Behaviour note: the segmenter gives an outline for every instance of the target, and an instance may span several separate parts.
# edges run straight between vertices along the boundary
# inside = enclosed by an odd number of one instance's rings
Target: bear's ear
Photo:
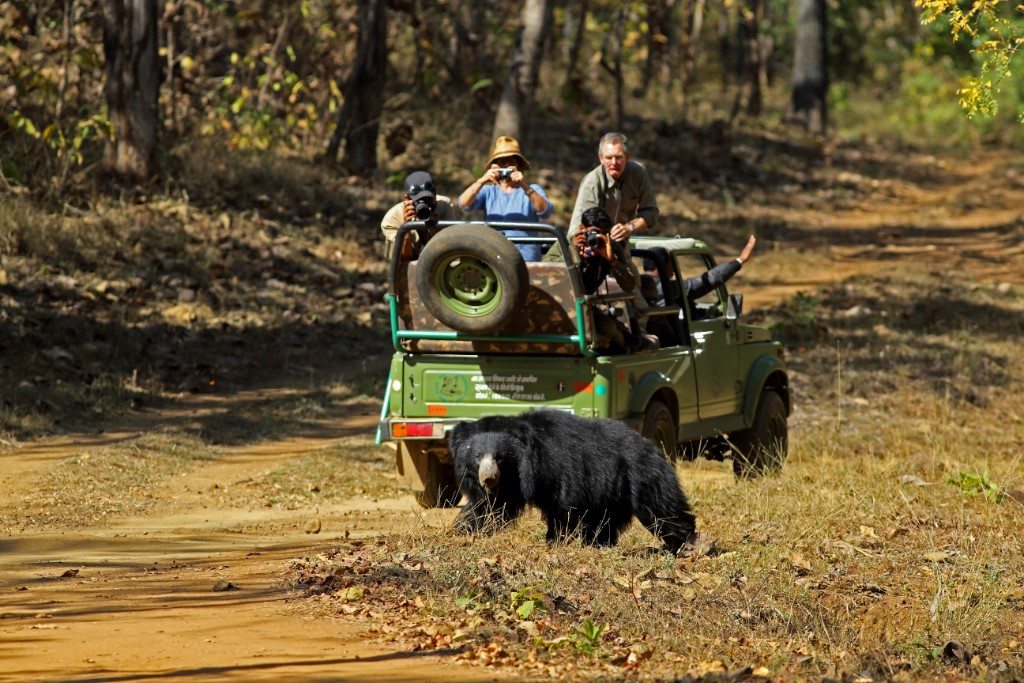
[[[474,423],[468,422],[460,422],[452,429],[448,433],[449,452],[454,453],[457,449],[459,444],[472,433]]]

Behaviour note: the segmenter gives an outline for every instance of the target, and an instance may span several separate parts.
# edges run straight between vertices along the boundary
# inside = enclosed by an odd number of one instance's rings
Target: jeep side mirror
[[[743,294],[729,294],[726,315],[726,320],[736,320],[741,316],[743,303]]]

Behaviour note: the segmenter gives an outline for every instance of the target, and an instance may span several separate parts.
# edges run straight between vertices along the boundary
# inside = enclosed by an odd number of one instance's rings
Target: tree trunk
[[[342,89],[344,103],[339,113],[336,126],[325,152],[327,160],[336,160],[342,138],[345,142],[344,165],[354,173],[367,173],[377,168],[377,142],[384,99],[384,81],[387,63],[387,0],[361,0],[358,12],[359,31],[355,59],[352,69]]]
[[[762,79],[763,66],[762,62],[763,54],[761,32],[761,26],[764,20],[765,0],[746,0],[740,8],[740,20],[738,25],[740,46],[747,85],[746,112],[752,116],[758,116],[762,113],[763,102]]]
[[[177,50],[178,40],[181,30],[181,22],[180,15],[181,9],[181,1],[170,1],[165,7],[161,23],[165,31],[166,67],[165,78],[167,89],[170,119],[169,127],[173,135],[180,133],[177,103],[177,94],[175,66],[178,57]]]
[[[489,66],[481,48],[486,28],[484,22],[486,8],[480,6],[480,2],[473,0],[453,0],[450,5],[450,13],[453,29],[449,50],[452,56],[452,75],[457,87],[465,87],[467,77],[474,79],[479,78],[480,74],[489,73]]]
[[[103,35],[106,79],[104,93],[115,137],[107,143],[104,156],[104,165],[111,172],[139,179],[147,179],[155,172],[157,139],[159,130],[158,103],[160,76],[158,61],[157,23],[159,18],[156,0],[103,0]]]
[[[700,44],[700,38],[703,28],[705,0],[684,0],[682,7],[681,54],[680,76],[681,90],[680,113],[683,119],[687,119],[689,99],[689,92],[695,79],[697,49]]]
[[[826,102],[827,84],[826,41],[826,0],[796,0],[797,18],[794,55],[792,98],[790,116],[809,130],[818,133],[825,131],[827,120]]]
[[[720,9],[718,20],[718,39],[717,43],[721,73],[720,83],[722,94],[727,93],[733,77],[734,52],[732,44],[732,36],[730,26],[730,7],[724,5]]]
[[[612,30],[606,33],[602,46],[600,56],[600,65],[613,77],[615,98],[615,130],[622,131],[624,119],[624,105],[622,59],[623,34],[627,8],[627,3],[621,3],[616,13]]]
[[[505,134],[521,140],[528,129],[530,108],[532,104],[547,32],[551,24],[552,0],[525,0],[521,16],[522,28],[518,46],[512,60],[499,104],[492,133],[492,139]]]
[[[671,31],[671,18],[674,0],[647,0],[647,54],[642,74],[641,86],[633,93],[638,97],[646,94],[664,55]]]
[[[566,55],[566,70],[562,89],[564,97],[571,102],[577,102],[583,89],[582,80],[578,73],[579,56],[586,28],[589,0],[582,0],[577,3],[578,9],[576,15],[572,12],[571,7],[566,7],[565,34],[565,42],[568,47]]]

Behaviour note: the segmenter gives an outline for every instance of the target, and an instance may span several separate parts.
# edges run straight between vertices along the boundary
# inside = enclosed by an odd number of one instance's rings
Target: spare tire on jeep
[[[438,320],[455,330],[466,333],[485,334],[496,330],[524,303],[529,284],[529,276],[522,254],[504,235],[492,228],[480,225],[457,225],[444,228],[431,238],[420,254],[415,276],[415,285],[425,306]]]

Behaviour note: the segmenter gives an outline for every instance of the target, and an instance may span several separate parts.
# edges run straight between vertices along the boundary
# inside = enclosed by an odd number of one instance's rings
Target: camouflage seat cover
[[[521,314],[512,317],[496,334],[512,335],[552,334],[568,336],[577,333],[577,321],[574,292],[565,263],[531,262],[526,264],[529,272],[530,284]],[[432,340],[418,340],[404,339],[401,344],[410,352],[493,354],[546,354],[581,355],[579,345],[569,343]],[[454,331],[434,317],[423,304],[420,296],[410,295],[410,283],[415,281],[415,272],[418,262],[400,262],[397,277],[398,312],[401,329],[421,331]]]

